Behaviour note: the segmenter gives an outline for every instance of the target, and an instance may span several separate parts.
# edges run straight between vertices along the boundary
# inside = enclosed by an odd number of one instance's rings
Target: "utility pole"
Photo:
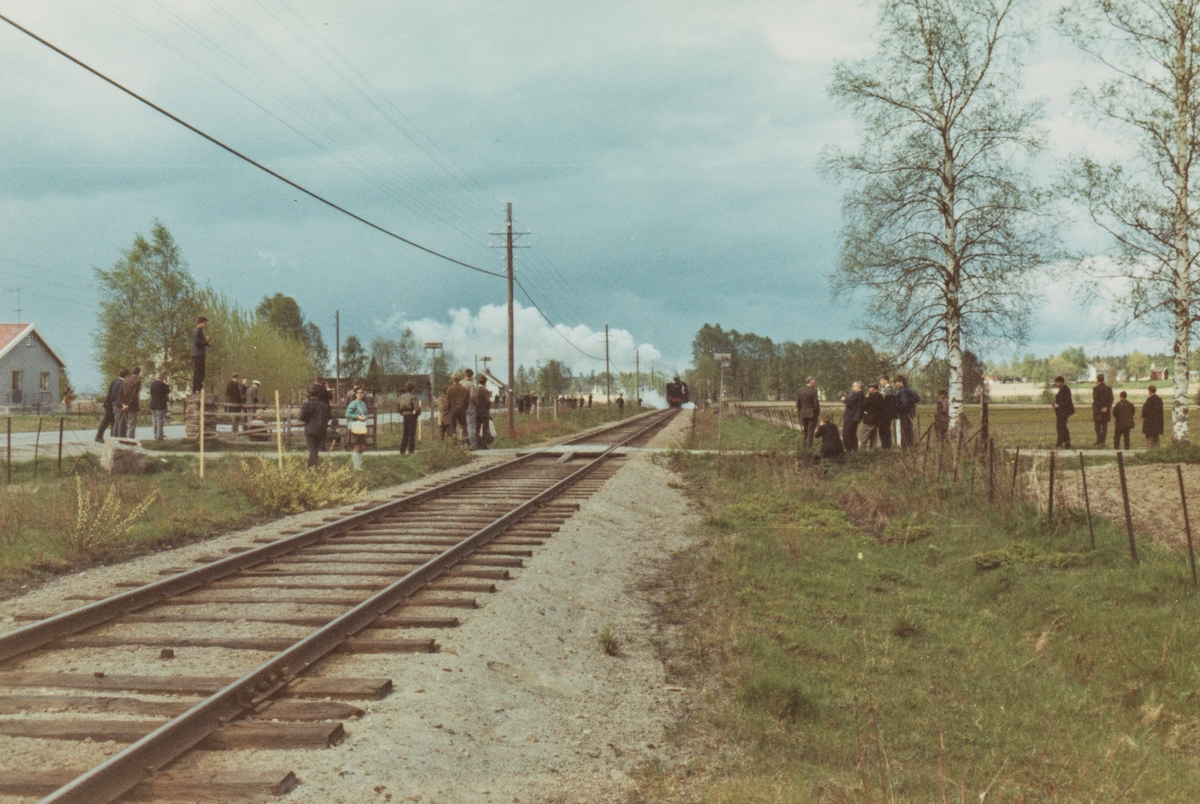
[[[340,395],[340,310],[335,310],[335,404],[339,403],[341,398]]]
[[[640,389],[640,351],[635,351],[635,405],[639,410],[641,406],[641,399],[642,397]]]
[[[606,405],[611,412],[611,375],[609,357],[609,327],[607,323],[605,326],[605,353],[606,375]]]
[[[516,438],[515,417],[515,367],[514,330],[514,248],[528,248],[528,245],[514,245],[514,236],[529,235],[529,231],[513,233],[512,202],[507,202],[506,207],[506,232],[488,232],[493,235],[505,235],[506,260],[508,331],[508,434],[510,438]]]

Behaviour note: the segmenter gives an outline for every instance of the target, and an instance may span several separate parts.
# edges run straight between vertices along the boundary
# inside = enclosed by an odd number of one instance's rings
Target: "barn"
[[[46,411],[56,410],[60,397],[60,381],[65,365],[36,331],[33,324],[0,324],[0,408]]]

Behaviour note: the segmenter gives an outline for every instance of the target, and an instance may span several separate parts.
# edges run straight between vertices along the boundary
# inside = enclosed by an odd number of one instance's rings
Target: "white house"
[[[65,364],[36,332],[33,324],[0,324],[0,407],[49,411],[56,410],[60,397],[60,381]]]

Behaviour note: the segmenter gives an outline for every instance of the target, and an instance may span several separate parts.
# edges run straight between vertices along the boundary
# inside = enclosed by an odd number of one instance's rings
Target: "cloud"
[[[507,373],[507,310],[505,305],[485,304],[476,313],[467,308],[449,309],[447,313],[449,320],[430,317],[412,320],[399,313],[376,325],[377,329],[395,335],[409,328],[423,342],[439,342],[463,364],[473,366],[475,357],[490,356],[492,370],[503,376]],[[515,363],[529,367],[555,359],[569,366],[575,374],[604,370],[605,333],[582,325],[571,327],[560,323],[551,327],[536,309],[516,302],[514,306]],[[639,355],[643,372],[663,358],[660,351],[648,343],[638,344],[632,333],[623,329],[609,329],[609,358],[614,371],[633,371]]]

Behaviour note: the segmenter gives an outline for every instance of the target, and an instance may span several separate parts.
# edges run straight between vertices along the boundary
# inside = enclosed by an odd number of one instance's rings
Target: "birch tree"
[[[1119,279],[1122,290],[1116,306],[1122,314],[1118,328],[1135,323],[1158,324],[1168,320],[1173,327],[1174,398],[1172,412],[1172,442],[1189,443],[1189,353],[1192,328],[1200,308],[1197,290],[1196,193],[1190,178],[1200,152],[1200,0],[1079,0],[1059,13],[1059,28],[1084,52],[1111,70],[1111,80],[1077,94],[1096,118],[1133,137],[1135,153],[1126,163],[1103,164],[1086,156],[1072,160],[1067,189],[1086,206],[1093,221],[1112,237],[1111,262],[1087,259],[1086,266],[1097,277]]]
[[[829,173],[855,183],[843,201],[844,226],[840,265],[833,282],[835,294],[867,293],[862,321],[899,363],[944,356],[949,366],[950,426],[958,427],[964,398],[964,352],[969,344],[981,344],[992,338],[1023,340],[1035,291],[1033,279],[1052,249],[1051,228],[1044,213],[1048,195],[1035,187],[1028,175],[1028,160],[1041,150],[1040,104],[1020,101],[1020,57],[1029,35],[1013,14],[1018,0],[882,0],[874,55],[863,60],[837,64],[829,91],[855,118],[863,145],[856,152],[828,151],[824,163]]]

